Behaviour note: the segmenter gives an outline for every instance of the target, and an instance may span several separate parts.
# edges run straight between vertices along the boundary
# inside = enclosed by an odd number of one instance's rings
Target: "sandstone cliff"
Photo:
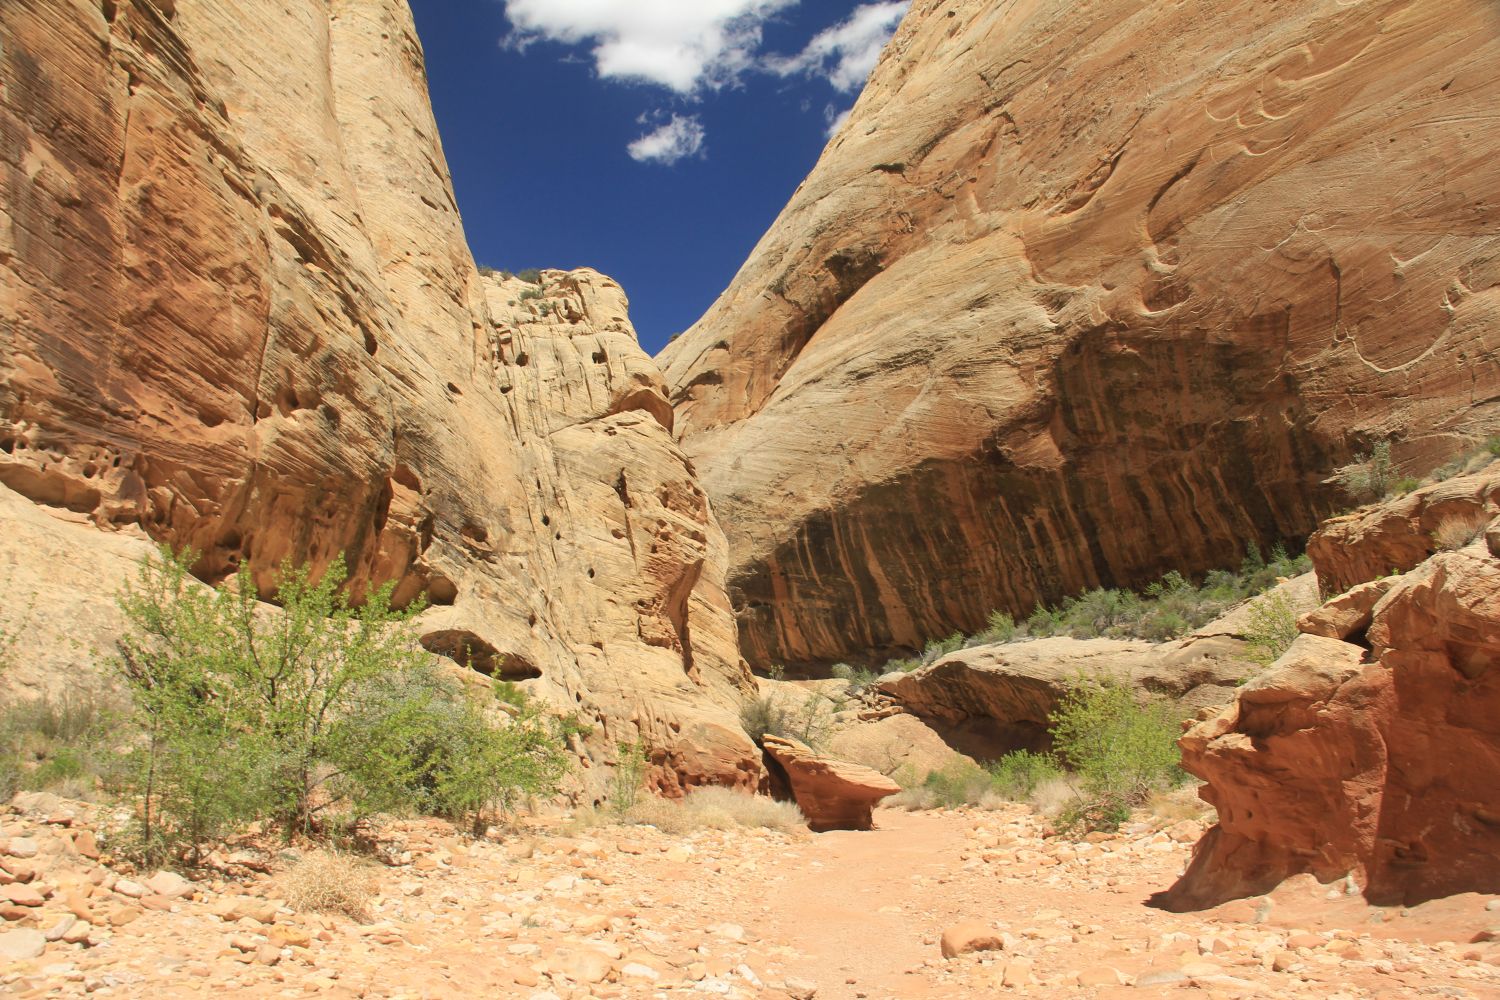
[[[1208,783],[1202,794],[1218,811],[1219,822],[1198,845],[1192,866],[1162,902],[1181,910],[1268,891],[1289,876],[1310,872],[1323,882],[1346,878],[1376,904],[1406,905],[1461,892],[1500,892],[1500,815],[1493,795],[1500,778],[1500,463],[1488,472],[1453,480],[1326,524],[1310,546],[1321,582],[1357,587],[1302,621],[1304,633],[1270,671],[1251,682],[1222,714],[1193,728],[1182,740],[1185,768]],[[1350,566],[1385,567],[1350,576]],[[1413,562],[1414,543],[1426,550]]]
[[[739,658],[723,582],[726,545],[687,459],[674,443],[662,378],[636,344],[619,286],[591,272],[549,272],[538,287],[480,278],[469,253],[428,102],[421,50],[405,0],[104,0],[12,0],[0,8],[0,485],[51,514],[201,552],[198,575],[213,582],[247,561],[266,585],[281,558],[322,564],[345,551],[357,586],[396,578],[398,601],[425,595],[424,643],[483,671],[520,679],[596,724],[594,758],[608,761],[615,743],[643,736],[654,748],[657,784],[756,783],[760,760],[733,713],[751,678]],[[86,557],[46,564],[9,557],[40,575],[5,580],[10,607],[25,607],[25,587],[46,594],[60,573],[70,593],[89,593]],[[77,658],[33,628],[27,681],[56,684]],[[76,527],[53,519],[59,551],[85,544]],[[94,602],[107,609],[113,571],[97,581]],[[30,535],[48,534],[49,519],[25,516]]]
[[[1039,599],[1235,563],[1249,540],[1302,539],[1334,505],[1327,474],[1376,439],[1395,437],[1399,461],[1422,471],[1500,423],[1500,158],[1495,157],[1494,109],[1500,105],[1500,10],[1487,0],[1155,4],[917,0],[847,123],[718,303],[662,356],[683,440],[730,536],[730,583],[746,656],[758,664],[827,662],[977,628],[991,607],[1027,612]]]

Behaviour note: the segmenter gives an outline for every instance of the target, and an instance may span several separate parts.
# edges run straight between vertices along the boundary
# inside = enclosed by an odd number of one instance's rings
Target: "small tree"
[[[1397,472],[1392,456],[1392,448],[1389,441],[1380,441],[1373,446],[1370,453],[1358,455],[1352,464],[1341,469],[1334,478],[1351,497],[1358,501],[1365,502],[1382,499],[1390,493],[1397,478]]]

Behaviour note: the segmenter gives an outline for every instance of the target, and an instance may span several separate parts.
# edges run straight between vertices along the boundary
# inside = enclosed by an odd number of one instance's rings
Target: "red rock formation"
[[[675,444],[661,376],[636,344],[619,286],[591,272],[550,272],[525,300],[478,275],[467,247],[427,97],[421,49],[405,0],[5,1],[0,10],[0,484],[49,512],[201,552],[198,573],[210,582],[249,562],[264,587],[283,558],[320,565],[345,552],[357,587],[394,578],[399,602],[425,596],[435,607],[421,620],[429,648],[521,680],[595,724],[595,757],[607,763],[616,742],[646,739],[663,789],[710,781],[755,786],[760,756],[736,720],[737,703],[754,685],[739,656],[723,581],[726,545],[688,461]],[[64,654],[38,647],[25,662],[59,669]],[[62,589],[76,595],[88,582],[70,578]]]
[[[798,740],[767,735],[763,740],[766,752],[784,771],[794,798],[814,832],[837,830],[870,830],[873,823],[873,808],[880,800],[900,792],[901,788],[895,781],[870,768],[821,755]]]
[[[1039,599],[1235,563],[1250,540],[1303,539],[1336,502],[1322,480],[1356,451],[1394,434],[1398,460],[1424,469],[1500,424],[1500,354],[1500,161],[1487,117],[1500,102],[1500,11],[1488,0],[1198,4],[917,0],[848,121],[719,302],[662,356],[684,442],[731,537],[731,585],[746,654],[755,663],[825,663],[979,627],[992,607],[1025,614]]]
[[[1219,824],[1204,838],[1186,875],[1161,901],[1174,909],[1196,908],[1268,890],[1292,874],[1311,873],[1324,882],[1347,876],[1376,903],[1410,903],[1466,891],[1500,892],[1500,696],[1500,558],[1482,532],[1463,548],[1438,553],[1393,582],[1371,611],[1365,646],[1305,634],[1268,674],[1251,683],[1224,714],[1191,730],[1182,740],[1185,767],[1209,783],[1203,794],[1219,811]],[[1383,565],[1412,544],[1413,535],[1390,526],[1413,524],[1409,514],[1437,498],[1480,497],[1490,486],[1489,478],[1476,475],[1341,519],[1325,529],[1313,556],[1332,556],[1331,565],[1318,561],[1319,578],[1336,579],[1352,565]],[[1474,500],[1466,513],[1495,517],[1500,509]],[[1352,551],[1330,544],[1333,537],[1345,538]]]

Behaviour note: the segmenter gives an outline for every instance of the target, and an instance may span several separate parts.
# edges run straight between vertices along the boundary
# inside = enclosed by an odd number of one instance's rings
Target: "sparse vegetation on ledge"
[[[1266,559],[1253,543],[1238,571],[1212,570],[1199,584],[1174,571],[1139,593],[1122,589],[1098,588],[1049,608],[1039,605],[1028,618],[1019,622],[1003,610],[990,613],[987,629],[969,637],[959,633],[928,643],[921,657],[888,661],[883,672],[915,670],[964,647],[1049,637],[1140,639],[1159,642],[1180,638],[1218,618],[1236,604],[1270,590],[1281,580],[1310,572],[1311,564],[1305,555],[1291,556],[1278,544]],[[857,675],[851,667],[849,680]]]

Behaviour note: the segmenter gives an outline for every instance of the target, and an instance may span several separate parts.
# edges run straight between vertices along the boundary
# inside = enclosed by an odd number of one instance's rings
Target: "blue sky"
[[[470,243],[479,263],[505,269],[593,266],[624,284],[643,346],[653,354],[700,316],[724,288],[819,156],[840,115],[853,105],[874,58],[907,7],[907,0],[410,0],[426,54],[432,98]]]

